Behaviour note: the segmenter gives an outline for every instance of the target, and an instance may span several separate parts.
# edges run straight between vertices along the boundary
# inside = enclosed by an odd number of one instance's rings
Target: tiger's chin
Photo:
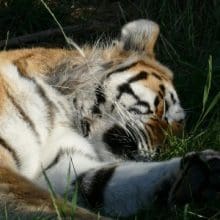
[[[148,121],[145,125],[145,129],[149,136],[151,140],[151,147],[156,153],[155,155],[160,152],[164,150],[165,144],[166,141],[169,136],[175,136],[179,137],[182,136],[184,128],[184,121],[179,122],[175,121],[173,121],[170,125],[167,121],[167,120],[152,117],[152,118],[148,120]]]
[[[171,134],[173,134],[179,137],[181,137],[183,133],[185,124],[184,122],[174,122],[176,121],[172,122],[171,127],[170,125],[171,129]]]

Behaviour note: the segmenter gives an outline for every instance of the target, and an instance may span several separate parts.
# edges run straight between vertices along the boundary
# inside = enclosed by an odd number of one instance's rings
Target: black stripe
[[[164,96],[165,93],[165,86],[161,84],[159,86],[160,90]]]
[[[123,84],[118,87],[119,93],[116,98],[119,99],[120,99],[123,93],[126,93],[131,95],[137,100],[139,100],[139,98],[134,92],[131,88],[129,84],[125,83]]]
[[[148,111],[145,113],[153,113],[153,112],[150,108],[150,104],[148,102],[142,101],[139,100],[136,105],[143,106],[148,108]]]
[[[12,156],[18,168],[19,167],[21,166],[21,163],[16,153],[12,147],[2,138],[0,136],[0,145],[8,151]]]
[[[140,73],[133,77],[129,79],[128,83],[131,83],[142,80],[146,80],[148,75],[148,73],[144,71],[141,71]]]
[[[115,105],[113,103],[111,106],[111,113],[114,111],[115,107]]]
[[[73,99],[73,104],[76,108],[77,106],[77,98],[75,96]]]
[[[153,112],[150,107],[150,104],[148,102],[142,101],[139,100],[136,105],[139,106],[137,105],[142,106],[143,106],[147,108],[146,112],[142,113],[145,114],[152,114]]]
[[[161,81],[162,79],[159,75],[154,72],[152,72],[152,76],[154,76],[156,78]]]
[[[44,102],[46,105],[48,109],[48,115],[50,122],[50,129],[51,131],[54,125],[55,114],[54,109],[58,110],[58,109],[54,103],[50,100],[46,94],[46,92],[44,90],[37,82],[34,78],[27,75],[22,75],[19,73],[22,78],[26,78],[25,79],[30,81],[36,85],[37,89],[37,91],[40,96],[44,101]]]
[[[7,95],[10,100],[19,113],[22,117],[22,118],[29,126],[37,138],[39,142],[40,136],[38,132],[37,133],[36,127],[34,123],[31,119],[25,112],[22,108],[15,100],[13,96],[11,96],[7,91]]]
[[[139,107],[141,104],[140,105],[138,104],[137,104],[133,107],[131,107],[127,110],[130,112],[132,112],[138,114],[143,114],[141,115],[147,114],[151,114],[154,112],[150,109],[150,105],[147,103],[149,105],[142,105],[143,106],[147,109],[143,112],[142,111],[138,109],[138,105]]]
[[[104,192],[107,184],[110,180],[113,175],[116,168],[116,165],[111,165],[113,166],[106,167],[96,171],[90,183],[86,182],[88,181],[83,182],[84,178],[86,179],[87,173],[86,173],[82,176],[79,184],[80,188],[82,195],[86,196],[86,199],[91,207],[97,209],[102,207],[104,202]]]
[[[168,104],[167,100],[165,100],[165,114],[169,109],[169,102]]]
[[[102,113],[99,107],[101,104],[105,103],[106,100],[103,87],[100,85],[98,85],[95,90],[95,94],[96,98],[95,102],[91,109],[92,113],[97,115],[100,116],[101,116],[101,112]]]
[[[159,103],[159,98],[160,97],[156,96],[154,102],[154,106],[157,107]]]
[[[95,90],[96,100],[98,105],[102,103],[105,103],[106,100],[103,87],[99,85],[98,85]]]
[[[90,131],[90,125],[89,121],[84,118],[80,121],[81,127],[81,129],[84,137],[87,137],[89,135]]]
[[[148,102],[142,101],[138,101],[136,105],[140,105],[145,107],[150,108],[150,106]]]
[[[170,92],[171,99],[174,105],[176,103],[176,99],[174,97],[173,93]]]
[[[101,117],[102,115],[102,113],[98,106],[95,104],[92,108],[91,110],[93,114],[97,114],[96,115]]]
[[[128,110],[129,112],[139,115],[145,114],[145,111],[144,113],[139,110],[139,109],[134,107],[130,107]]]
[[[163,95],[161,91],[158,92],[158,93],[161,99],[163,99],[164,93]]]
[[[42,87],[34,80],[35,84],[36,84],[38,93],[42,99],[43,99],[45,104],[46,104],[47,110],[48,120],[49,118],[50,124],[50,129],[51,131],[54,126],[55,114],[54,109],[57,109],[58,110],[55,104],[50,100],[46,94],[46,93]]]
[[[139,61],[135,62],[130,64],[130,65],[123,67],[121,67],[112,71],[107,74],[106,78],[108,78],[113,74],[120,72],[122,72],[136,65]]]
[[[69,149],[61,149],[54,158],[51,162],[45,169],[45,170],[49,170],[50,169],[58,163],[63,155],[66,155],[71,157],[71,155],[76,154],[80,154],[81,156],[85,157],[90,160],[97,161],[98,159],[98,158],[89,154],[83,152],[79,150]]]
[[[145,142],[148,147],[150,147],[149,139],[146,133],[146,132],[141,129],[139,129],[139,130],[142,135],[141,137],[143,137]],[[150,142],[152,142],[151,140]]]
[[[61,157],[63,154],[63,152],[61,151],[59,152],[58,153],[54,159],[44,170],[46,171],[53,167],[54,166],[60,161]]]

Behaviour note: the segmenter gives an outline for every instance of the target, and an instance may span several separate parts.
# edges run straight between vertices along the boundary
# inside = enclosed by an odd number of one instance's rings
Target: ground
[[[159,159],[166,159],[174,156],[181,155],[189,151],[210,148],[220,150],[220,65],[220,2],[217,0],[188,0],[184,1],[172,0],[168,1],[164,0],[147,0],[102,1],[94,0],[65,0],[61,1],[55,0],[44,0],[54,13],[58,20],[64,28],[69,25],[77,25],[74,32],[70,30],[68,34],[79,44],[87,42],[92,43],[101,38],[105,41],[118,35],[120,27],[128,21],[140,18],[148,18],[154,20],[160,25],[161,33],[156,50],[157,57],[163,63],[167,65],[174,71],[175,77],[175,84],[181,100],[187,115],[185,133],[181,138],[169,137],[167,143],[167,149]],[[34,45],[50,47],[61,46],[67,46],[62,35],[58,35],[47,37],[43,37],[38,39],[34,38],[27,43],[21,42],[18,44],[9,44],[12,38],[50,29],[57,28],[57,24],[52,16],[45,8],[41,0],[0,0],[0,49],[4,49],[26,47],[30,47]],[[220,219],[220,205],[216,204],[210,204],[196,207],[192,204],[169,211],[161,209],[159,213],[156,207],[146,213],[146,209],[134,219],[144,219],[147,215],[147,219],[206,219],[210,217],[214,219]]]

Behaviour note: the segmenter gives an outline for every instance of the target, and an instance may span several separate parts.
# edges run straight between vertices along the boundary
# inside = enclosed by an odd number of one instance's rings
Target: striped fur
[[[122,37],[117,43],[103,47],[84,48],[85,57],[81,57],[75,50],[37,48],[29,49],[6,51],[0,53],[0,169],[1,177],[8,191],[14,195],[13,199],[7,198],[9,205],[17,202],[16,209],[25,209],[29,212],[35,211],[45,206],[47,211],[56,214],[48,193],[37,188],[31,181],[43,188],[49,188],[42,171],[45,171],[56,193],[63,195],[70,177],[68,195],[70,199],[75,186],[79,184],[79,193],[80,203],[87,207],[103,210],[107,214],[124,216],[133,214],[151,201],[156,196],[161,184],[168,180],[171,186],[180,169],[180,158],[165,162],[156,163],[146,162],[133,162],[129,160],[152,160],[156,153],[164,142],[166,131],[170,131],[177,135],[182,129],[185,115],[173,85],[173,73],[154,58],[154,46],[159,33],[159,25],[147,20],[140,20],[127,24],[122,30]],[[93,219],[94,215],[78,208],[75,212],[79,219]],[[10,176],[14,177],[13,184],[17,192],[8,185]],[[25,197],[25,193],[31,194],[30,198]],[[62,199],[57,199],[58,204],[62,203]],[[19,208],[20,198],[23,199]]]

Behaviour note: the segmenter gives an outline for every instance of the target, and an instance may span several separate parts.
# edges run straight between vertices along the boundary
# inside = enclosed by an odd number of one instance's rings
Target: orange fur
[[[30,181],[16,172],[15,164],[9,152],[2,147],[0,149],[0,206],[3,210],[5,205],[10,208],[10,212],[14,212],[14,215],[21,214],[29,215],[33,213],[37,213],[49,216],[54,216],[55,219],[57,215],[53,202],[49,193],[39,188]],[[49,75],[51,71],[61,60],[73,55],[77,52],[61,49],[33,48],[35,49],[28,49],[7,51],[0,52],[0,117],[5,117],[3,112],[7,106],[7,91],[8,89],[17,91],[13,84],[9,85],[6,78],[4,78],[2,74],[6,65],[13,63],[18,69],[20,73],[30,76],[36,75]],[[74,214],[76,220],[97,219],[98,216],[82,208],[77,207]],[[60,198],[56,198],[55,202],[59,209],[64,208],[66,217],[73,215],[71,206],[72,205]],[[100,219],[106,219],[108,218],[100,217]]]
[[[75,50],[71,50],[56,48],[58,49],[36,48],[30,49],[13,50],[9,51],[0,53],[0,60],[6,60],[16,65],[20,73],[31,76],[36,75],[49,76],[54,68],[63,62],[67,60],[71,60],[71,65],[77,64],[85,61],[83,57]],[[159,94],[160,90],[159,85],[165,83],[173,85],[172,84],[173,73],[169,69],[158,62],[153,56],[143,56],[138,63],[130,69],[134,74],[138,74],[142,70],[147,72],[148,76],[146,80],[142,80],[143,85],[151,89]],[[127,57],[131,55],[129,51],[122,51],[114,47],[110,47],[104,50],[96,48],[96,52],[97,50],[108,64],[110,61],[112,66],[116,65],[123,61]],[[160,145],[163,141],[163,137],[162,133],[167,129],[168,123],[164,121],[158,122],[156,127],[161,123],[163,128],[166,127],[166,129],[154,129],[153,134],[155,141],[154,140],[155,145]],[[162,118],[164,107],[163,99],[159,96],[159,104],[156,110],[156,116],[158,120]],[[174,134],[179,133],[182,127],[181,124],[176,125],[174,122],[169,128]],[[0,104],[2,110],[4,101],[5,93],[4,89],[1,86],[0,91]],[[84,52],[88,58],[94,51],[89,47],[85,47]],[[155,78],[153,74],[156,74],[162,80]],[[155,44],[154,41],[151,46]],[[0,77],[0,83],[2,80]]]
[[[0,166],[0,192],[1,200],[3,199],[6,204],[8,203],[9,207],[15,209],[15,214],[19,214],[23,213],[23,214],[27,215],[31,213],[37,213],[42,214],[49,216],[54,216],[55,219],[57,215],[54,206],[54,204],[49,193],[41,189],[36,186],[30,181],[16,173],[10,169],[5,167]],[[96,220],[98,215],[93,214],[85,209],[77,207],[74,213],[74,219],[81,220]],[[55,198],[55,204],[60,211],[63,209],[65,210],[65,215],[69,216],[73,215],[73,211],[70,204],[59,198]],[[108,218],[101,217],[103,220]]]
[[[37,187],[30,181],[13,171],[13,166],[12,159],[4,150],[0,150],[0,196],[3,198],[19,211],[30,212],[36,212],[42,210],[46,213],[53,215],[57,215],[50,196],[48,192],[44,191]],[[0,52],[0,65],[7,62],[15,64],[21,74],[31,76],[36,75],[49,76],[54,68],[66,60],[72,59],[71,64],[80,63],[84,58],[80,57],[79,53],[75,50],[36,48],[31,49],[12,50],[5,52]],[[154,57],[153,50],[155,39],[152,39],[152,43],[148,45],[148,49],[150,52],[149,56],[141,57],[145,61],[140,60],[131,70],[136,74],[143,70],[150,74],[149,75],[146,80],[142,80],[141,83],[159,94],[159,85],[164,83],[164,82],[172,84],[172,73],[169,69],[157,62]],[[160,96],[159,104],[153,117],[145,124],[152,137],[152,146],[158,146],[162,144],[165,138],[165,133],[163,132],[169,128],[168,123],[162,119],[164,108],[163,100]],[[110,61],[112,66],[119,64],[130,55],[131,52],[119,50],[115,47],[104,50],[100,50],[102,56],[107,63]],[[6,98],[6,93],[5,89],[6,83],[0,74],[0,113],[5,108]],[[77,206],[75,214],[75,219],[97,219],[97,216]],[[178,123],[173,123],[171,127],[172,132],[177,133],[182,129],[182,125]],[[71,214],[71,208],[69,203],[65,204],[67,216]],[[56,203],[60,208],[64,203],[63,199],[57,198]],[[89,48],[85,48],[86,55],[89,56],[93,51]],[[153,72],[162,79],[160,80],[155,78],[152,74]],[[100,219],[105,219],[101,217]]]
[[[29,75],[38,74],[49,74],[54,67],[63,59],[70,56],[77,52],[60,49],[56,49],[36,48],[32,48],[34,49],[29,49],[13,50],[5,52],[1,52],[0,55],[0,59],[5,59],[15,64],[20,71],[21,73]]]
[[[0,89],[0,113],[3,111],[5,102],[5,98],[6,96],[5,91],[3,85],[4,85],[4,81],[0,75],[0,86],[1,84]]]
[[[183,129],[183,124],[175,122],[173,122],[170,126],[167,121],[163,120],[162,121],[162,117],[164,112],[164,101],[162,97],[160,95],[160,85],[166,83],[172,85],[172,72],[167,68],[161,65],[153,58],[148,58],[144,59],[145,62],[140,61],[134,66],[130,69],[134,74],[138,74],[142,71],[144,71],[148,74],[146,80],[141,80],[140,83],[142,83],[145,87],[149,88],[157,93],[159,98],[159,103],[155,111],[155,115],[146,123],[146,128],[150,134],[152,141],[152,148],[156,147],[163,145],[164,139],[165,141],[166,133],[167,131],[171,133],[176,135],[180,134]]]

